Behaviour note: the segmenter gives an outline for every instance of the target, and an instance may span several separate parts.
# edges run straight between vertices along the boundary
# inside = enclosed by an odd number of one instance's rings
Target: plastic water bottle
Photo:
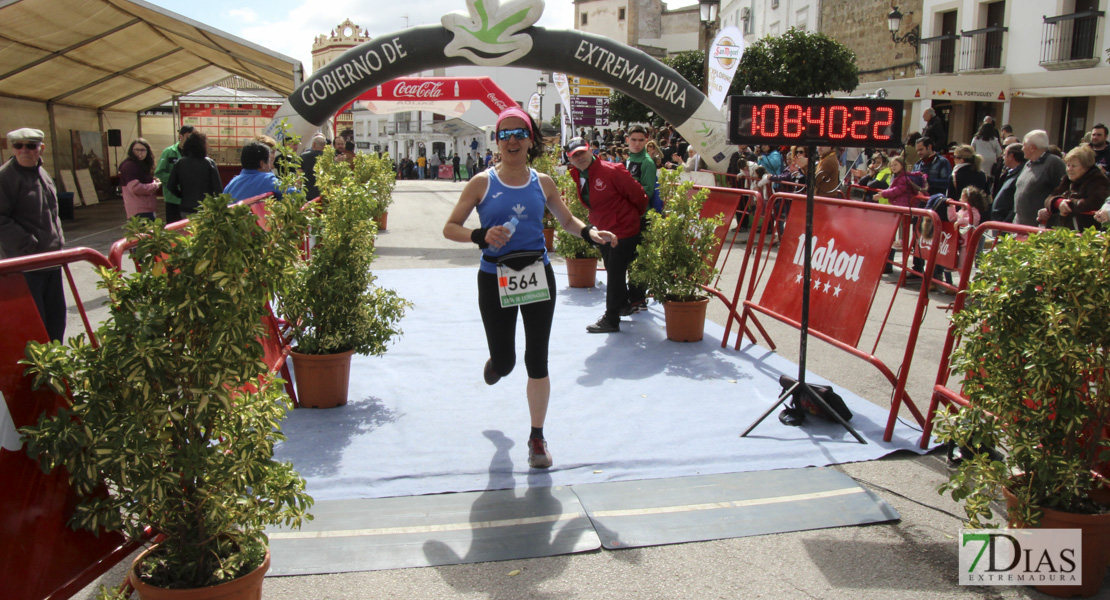
[[[516,228],[519,223],[518,219],[514,216],[510,220],[503,224],[503,228],[504,227],[509,230],[510,237],[515,234]]]

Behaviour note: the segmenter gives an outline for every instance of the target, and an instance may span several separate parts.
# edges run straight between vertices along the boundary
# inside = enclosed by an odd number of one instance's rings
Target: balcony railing
[[[1096,43],[1098,34],[1101,29],[1104,11],[1085,11],[1077,13],[1044,18],[1041,47],[1040,65],[1049,68],[1055,67],[1060,68],[1092,66],[1098,62],[1099,56],[1096,52]]]
[[[1004,43],[1004,35],[1008,28],[1000,26],[996,26],[975,30],[962,32],[960,71],[971,71],[1002,68],[1002,58]]]
[[[956,34],[948,34],[920,40],[922,64],[926,75],[955,72],[956,45],[960,36]]]

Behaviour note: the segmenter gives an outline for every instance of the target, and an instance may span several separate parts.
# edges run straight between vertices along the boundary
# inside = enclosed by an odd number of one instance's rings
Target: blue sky
[[[307,70],[311,71],[311,45],[315,36],[328,33],[338,24],[348,18],[365,29],[374,37],[418,25],[439,23],[441,15],[456,11],[467,12],[466,0],[270,0],[252,3],[230,0],[146,0],[155,5],[286,55],[300,60]],[[537,24],[552,29],[573,29],[574,8],[571,0],[546,0],[544,13]],[[671,0],[667,5],[673,8],[693,4],[697,0]]]

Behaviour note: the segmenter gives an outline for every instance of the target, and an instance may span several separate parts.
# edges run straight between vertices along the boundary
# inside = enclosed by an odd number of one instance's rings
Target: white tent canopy
[[[68,129],[103,131],[106,114],[113,127],[136,134],[139,112],[155,107],[235,74],[288,96],[304,77],[301,62],[140,0],[0,0],[0,107],[0,132],[24,126],[45,129],[59,160],[57,136],[65,136]]]
[[[0,96],[103,110],[137,112],[163,103],[176,96],[198,89],[231,75],[238,75],[286,95],[294,91],[301,68],[300,62],[139,0],[0,0],[0,20],[4,25],[0,40]]]

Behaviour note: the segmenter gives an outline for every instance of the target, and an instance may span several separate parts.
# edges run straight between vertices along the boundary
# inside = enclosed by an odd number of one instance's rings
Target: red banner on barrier
[[[859,342],[900,218],[899,214],[849,206],[828,205],[817,203],[814,207],[814,228],[811,258],[810,328],[853,346]],[[788,218],[775,264],[760,301],[765,308],[796,321],[801,319],[805,221],[804,203],[795,202]]]
[[[103,533],[98,537],[89,532],[73,530],[66,524],[76,502],[68,486],[66,474],[60,469],[44,475],[36,461],[29,458],[16,430],[20,427],[36,424],[39,414],[55,411],[65,401],[46,388],[31,391],[31,378],[25,376],[18,362],[24,355],[25,339],[47,341],[47,335],[34,302],[20,273],[0,275],[0,313],[4,314],[4,335],[0,336],[0,484],[0,586],[4,599],[35,600],[48,596],[125,542],[121,535]]]
[[[913,252],[914,256],[925,259],[930,251],[934,236],[934,228],[939,228],[939,235],[935,236],[939,244],[937,252],[937,264],[948,269],[958,269],[959,232],[953,222],[939,221],[934,224],[932,218],[924,217],[919,219],[916,228],[916,237],[917,241]]]

